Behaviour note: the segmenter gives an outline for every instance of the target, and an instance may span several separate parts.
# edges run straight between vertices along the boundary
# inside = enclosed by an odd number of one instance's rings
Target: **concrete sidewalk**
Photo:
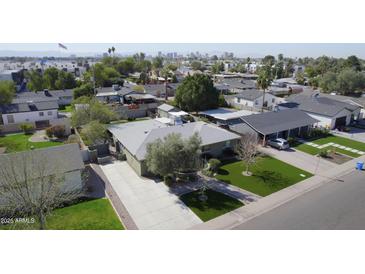
[[[254,218],[294,199],[325,184],[335,182],[336,178],[348,174],[354,170],[356,164],[359,160],[363,161],[365,160],[365,156],[363,156],[323,172],[321,175],[317,175],[265,197],[262,198],[256,202],[242,207],[202,224],[191,227],[190,229],[200,229],[204,230],[211,229],[229,229]]]
[[[322,158],[316,157],[301,151],[296,150],[292,148],[289,150],[279,150],[269,147],[261,147],[258,149],[262,152],[289,164],[304,170],[313,174],[321,174],[325,172],[330,169],[336,168],[338,165],[334,163],[328,161]]]
[[[258,201],[262,197],[253,193],[232,185],[225,183],[213,178],[203,176],[199,181],[186,183],[182,184],[176,184],[170,188],[171,192],[179,196],[199,189],[203,186],[203,182],[201,180],[208,180],[208,186],[212,189],[234,198],[240,201],[245,204],[246,204]]]

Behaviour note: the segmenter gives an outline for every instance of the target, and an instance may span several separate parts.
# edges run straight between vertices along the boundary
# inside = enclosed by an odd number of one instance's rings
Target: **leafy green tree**
[[[0,105],[3,104],[10,104],[15,94],[16,88],[15,89],[15,84],[11,81],[0,81]]]
[[[358,72],[352,69],[347,68],[347,69],[342,70],[337,76],[337,83],[336,85],[339,92],[344,95],[353,93],[360,90],[364,89],[365,85],[365,75],[360,72]]]
[[[83,96],[88,96],[90,97],[94,95],[93,85],[90,83],[84,83],[86,84],[82,84],[81,86],[74,89],[73,90],[73,98],[76,99]]]
[[[75,108],[72,113],[72,117],[71,119],[73,127],[77,127],[85,125],[93,121],[97,121],[103,124],[107,124],[111,121],[116,119],[116,115],[108,106],[101,103],[95,99],[90,99],[90,102],[86,98],[88,97],[81,97],[77,100],[81,99],[84,100],[83,104],[86,104],[86,106],[78,109]]]
[[[304,74],[300,72],[299,71],[296,75],[296,82],[301,85],[304,85],[305,81]]]
[[[40,91],[44,89],[43,77],[41,73],[39,71],[32,69],[26,73],[27,85],[28,88],[32,91]]]
[[[345,62],[345,66],[352,69],[356,71],[360,71],[362,70],[362,66],[360,60],[356,57],[358,56],[352,55],[347,58]]]
[[[194,70],[198,70],[202,71],[203,69],[202,63],[199,61],[193,61],[191,64],[191,68]]]
[[[95,120],[90,122],[83,127],[81,131],[81,135],[87,140],[89,145],[93,145],[105,143],[107,139],[106,127],[98,121]]]
[[[56,82],[58,79],[59,75],[59,71],[58,69],[54,67],[50,67],[45,70],[43,75],[44,87],[48,89],[53,90],[57,89]]]
[[[147,149],[146,164],[149,171],[154,174],[162,176],[174,175],[175,172],[193,171],[199,168],[199,160],[201,139],[197,133],[193,134],[189,139],[183,140],[180,134],[173,133],[166,136],[163,140],[159,139],[147,145]]]
[[[152,67],[156,70],[158,70],[162,68],[163,66],[163,58],[158,56],[154,58],[153,57],[152,63]]]
[[[273,79],[271,66],[265,66],[259,70],[259,75],[257,81],[257,86],[261,89],[263,90],[263,97],[262,110],[261,110],[263,113],[264,107],[265,98],[266,90],[270,85]]]
[[[133,57],[129,57],[125,59],[120,61],[116,66],[117,71],[121,74],[126,76],[130,73],[133,73],[135,70],[136,63],[134,58]]]
[[[63,71],[64,70],[59,70],[58,74],[58,78],[55,83],[55,88],[58,89],[72,89],[76,87],[77,85],[76,79],[72,73]]]
[[[337,88],[337,74],[333,72],[327,72],[320,78],[319,82],[319,86],[324,92],[328,92],[335,91]]]
[[[186,77],[182,82],[177,89],[175,97],[175,101],[178,106],[182,109],[188,111],[198,111],[216,108],[219,106],[219,94],[218,90],[214,87],[213,82],[209,76],[201,74],[194,74],[196,75]]]
[[[288,59],[287,63],[285,65],[284,73],[284,77],[291,77],[294,71],[294,61],[292,59]]]
[[[271,55],[267,55],[263,58],[262,63],[266,66],[273,66],[275,63],[275,57]]]
[[[212,67],[212,72],[216,74],[217,74],[224,70],[224,66],[223,62],[216,62]]]

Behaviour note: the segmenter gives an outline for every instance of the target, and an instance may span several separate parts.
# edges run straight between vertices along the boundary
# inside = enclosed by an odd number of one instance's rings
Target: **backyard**
[[[77,204],[55,210],[52,215],[47,218],[47,229],[54,230],[122,230],[124,228],[110,203],[108,199],[103,198],[79,203]],[[20,224],[18,225],[8,225],[0,227],[0,229],[38,229],[37,224],[29,225]]]
[[[361,156],[360,152],[365,152],[365,143],[363,143],[346,138],[341,137],[332,135],[326,137],[320,138],[314,140],[308,141],[310,143],[297,143],[293,146],[294,148],[312,155],[316,155],[322,150],[334,150],[339,153],[355,158]],[[329,144],[323,148],[320,147],[327,144]]]
[[[245,176],[241,173],[245,170],[245,164],[241,161],[236,160],[225,164],[219,168],[216,178],[222,181],[236,186],[261,196],[266,196],[308,178],[312,176],[312,174],[269,156],[261,156],[254,165],[249,168],[253,175],[249,176]]]
[[[0,147],[6,148],[6,153],[17,152],[29,150],[33,147],[35,149],[48,147],[61,145],[64,143],[60,142],[52,141],[37,142],[33,142],[29,141],[29,138],[33,135],[27,135],[23,133],[19,133],[21,134],[10,134],[3,137],[0,137]]]
[[[229,212],[240,207],[244,205],[244,204],[237,200],[224,194],[208,189],[204,194],[209,198],[205,201],[202,201],[199,199],[200,195],[200,190],[194,191],[183,195],[179,198],[203,221],[207,221]]]

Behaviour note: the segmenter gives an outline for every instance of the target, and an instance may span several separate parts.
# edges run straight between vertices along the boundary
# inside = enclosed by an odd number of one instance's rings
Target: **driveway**
[[[260,151],[261,151],[277,159],[297,167],[311,173],[315,174],[319,174],[319,175],[329,169],[334,168],[339,165],[330,162],[326,160],[297,150],[292,149],[286,150],[279,150],[269,147],[260,147]]]
[[[163,182],[159,182],[138,176],[132,168],[126,162],[116,161],[110,164],[100,165],[100,167],[131,216],[133,220],[139,229],[186,229],[203,222],[175,195],[170,192],[168,187]]]
[[[343,132],[337,131],[335,130],[330,132],[333,133],[335,135],[342,137],[347,138],[361,142],[364,142],[365,144],[365,129],[363,129],[351,127],[350,130],[351,128],[350,132]]]

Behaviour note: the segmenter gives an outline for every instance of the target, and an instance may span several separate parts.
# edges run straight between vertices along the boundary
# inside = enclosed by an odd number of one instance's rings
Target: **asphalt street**
[[[305,194],[266,213],[246,222],[236,226],[234,229],[271,230],[299,230],[328,229],[365,229],[365,171],[355,171],[341,178]]]

